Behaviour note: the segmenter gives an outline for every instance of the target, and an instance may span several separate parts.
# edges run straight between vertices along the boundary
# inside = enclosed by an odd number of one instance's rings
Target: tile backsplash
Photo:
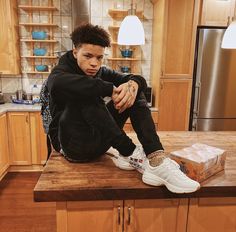
[[[53,0],[53,4],[59,9],[53,13],[53,23],[58,25],[54,32],[54,39],[59,42],[55,45],[54,51],[57,56],[57,52],[71,50],[72,48],[72,43],[70,38],[70,34],[72,30],[72,0]],[[153,6],[150,0],[137,0],[137,10],[144,10],[144,18],[142,22],[144,26],[145,36],[145,45],[141,46],[141,72],[150,86],[150,72],[151,58],[152,36],[153,10]],[[131,1],[123,0],[91,0],[90,11],[90,19],[91,23],[100,25],[107,29],[109,25],[119,24],[122,20],[115,22],[108,13],[108,9],[114,8],[123,9],[129,9]],[[41,85],[48,75],[34,74],[22,74],[22,77],[1,77],[1,88],[2,92],[8,94],[15,93],[18,89],[22,89],[26,92],[31,92],[32,86],[35,84]],[[41,12],[33,16],[33,21],[42,23],[48,21],[48,14]],[[21,41],[20,46],[21,56],[26,56],[30,54],[30,45]],[[19,26],[19,31],[20,39],[25,39],[30,37],[30,30],[23,26]],[[21,65],[23,72],[31,69],[30,61],[25,58],[21,58]],[[19,22],[28,22],[29,20],[28,14],[22,10],[19,10]],[[32,0],[32,5],[48,5],[48,0]],[[29,0],[18,0],[18,5],[28,5]],[[110,54],[110,50],[106,53]]]

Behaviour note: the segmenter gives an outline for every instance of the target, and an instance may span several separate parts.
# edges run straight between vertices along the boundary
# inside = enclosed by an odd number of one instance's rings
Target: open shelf
[[[58,25],[57,24],[45,23],[19,23],[20,26],[24,26],[35,27],[33,26],[42,27],[58,27]]]
[[[128,73],[133,73],[140,74],[141,72],[141,53],[140,46],[138,45],[127,46],[118,44],[117,41],[118,35],[118,31],[120,27],[120,23],[123,18],[128,15],[128,10],[120,9],[110,9],[109,8],[108,13],[111,17],[113,19],[113,23],[108,26],[108,30],[110,31],[112,41],[111,44],[111,57],[108,57],[107,60],[108,61],[111,68],[120,72],[121,72],[121,64],[130,68]],[[120,49],[125,49],[125,48],[129,49],[131,48],[133,52],[131,57],[123,57],[122,58]],[[140,19],[144,19],[144,16],[143,11],[136,11],[136,16],[140,18]]]
[[[48,72],[43,72],[33,71],[29,71],[27,72],[23,72],[23,74],[50,74],[50,72],[46,71]]]
[[[137,47],[140,45],[122,45],[117,43],[117,41],[113,41],[112,40],[111,45],[125,47],[125,46],[132,47]]]
[[[111,25],[113,26],[108,26],[108,29],[111,30],[117,30],[121,27],[119,26],[115,26]]]
[[[113,57],[109,57],[111,58],[107,58],[107,60],[112,61],[138,61],[141,59],[135,58],[130,58],[116,57],[117,58]]]
[[[52,6],[40,6],[24,5],[19,5],[18,7],[23,10],[26,11],[30,11],[28,12],[35,11],[58,11],[58,9],[56,7]]]
[[[28,50],[21,50],[21,57],[22,69],[22,74],[29,75],[33,76],[37,78],[44,78],[48,76],[50,70],[42,71],[37,71],[35,67],[37,65],[50,65],[55,64],[58,58],[55,51],[55,47],[59,41],[54,38],[56,29],[57,29],[58,25],[54,23],[54,12],[59,11],[59,9],[53,5],[54,1],[53,0],[41,1],[35,1],[29,0],[23,2],[29,2],[18,5],[18,10],[20,10],[20,14],[27,15],[27,21],[19,22],[19,26],[24,27],[28,34],[19,40]],[[44,39],[32,39],[32,31],[45,31],[48,37]],[[43,46],[48,52],[43,56],[38,56],[34,55],[34,49],[39,46]],[[39,4],[39,2],[43,2],[43,5]],[[34,19],[39,17],[39,21]]]
[[[128,10],[118,9],[110,9],[109,8],[108,13],[112,18],[123,18],[128,15]],[[143,18],[144,17],[143,12],[144,11],[136,11],[136,16],[140,18]]]
[[[43,40],[29,39],[22,39],[19,41],[24,42],[39,43],[56,43],[60,41],[54,40]]]
[[[56,59],[59,57],[55,56],[20,56],[23,58],[35,59],[39,59],[37,58],[42,59]]]

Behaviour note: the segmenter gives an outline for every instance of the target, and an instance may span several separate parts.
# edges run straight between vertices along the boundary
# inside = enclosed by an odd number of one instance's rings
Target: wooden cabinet
[[[165,39],[163,52],[164,52],[162,60],[162,78],[169,78],[171,77],[176,78],[192,78],[193,64],[194,56],[193,58],[195,43],[195,39],[197,23],[197,15],[195,15],[195,5],[197,1],[191,0],[182,0],[178,1],[172,0],[167,0],[166,3],[166,18]]]
[[[108,13],[111,17],[113,20],[113,25],[110,25],[108,28],[111,35],[112,40],[111,45],[111,56],[107,58],[108,64],[112,69],[125,73],[141,74],[141,47],[137,45],[138,46],[126,46],[118,45],[117,42],[119,27],[121,26],[119,26],[124,17],[128,14],[128,10],[116,9],[109,9]],[[131,57],[123,57],[121,53],[122,49],[129,49],[133,52]],[[143,12],[138,10],[137,15],[139,18],[143,18]]]
[[[235,0],[229,0],[225,1],[221,0],[204,0],[202,3],[202,8],[200,21],[200,25],[213,26],[226,26],[233,20],[232,17],[234,17],[235,11]]]
[[[178,1],[172,0],[157,0],[154,5],[153,39],[152,68],[154,68],[152,75],[153,81],[157,81],[161,78],[192,78],[195,42],[197,24],[199,5],[200,5],[199,1],[189,0],[182,0]]]
[[[188,0],[182,0],[178,1],[172,0],[158,0],[154,2],[153,42],[152,65],[152,78],[154,97],[154,107],[158,108],[159,115],[158,124],[158,130],[188,130],[189,114],[191,94],[191,81],[193,74],[194,53],[196,33],[199,9],[200,9],[200,1]]]
[[[198,198],[172,199],[128,200],[107,201],[57,202],[57,232],[78,232],[82,231],[91,232],[96,228],[96,231],[109,232],[153,232],[157,231],[162,232],[180,232],[184,231],[191,232],[210,232],[208,231],[221,232],[223,231],[228,232],[235,231],[236,223],[236,197],[232,198]]]
[[[164,200],[146,200],[104,201],[65,202],[57,202],[57,232],[81,232],[79,231],[93,232],[96,227],[96,231],[111,232],[155,232],[153,231],[168,232],[183,231],[186,227],[188,204],[188,199],[178,199]]]
[[[192,79],[166,79],[162,78],[161,81],[160,94],[159,111],[158,126],[158,130],[177,131],[188,130],[189,122],[190,105],[192,85]]]
[[[217,232],[231,232],[236,230],[236,197],[232,198],[198,198],[190,199],[187,230],[189,232],[208,232],[212,231]]]
[[[82,202],[57,202],[57,232],[85,232],[83,231],[90,232],[98,231],[107,232],[122,232],[123,218],[123,201],[84,201]]]
[[[155,199],[151,200],[129,200],[125,201],[124,206],[124,232],[154,232],[156,231],[161,232],[177,232],[185,231],[187,219],[188,203],[188,199]]]
[[[55,45],[58,41],[54,39],[54,30],[59,25],[54,24],[53,21],[54,12],[58,10],[57,8],[53,6],[53,0],[47,1],[48,5],[33,5],[31,0],[28,3],[28,5],[19,5],[18,7],[19,11],[23,11],[28,17],[28,22],[20,22],[18,26],[24,27],[28,33],[27,37],[25,36],[20,39],[21,43],[24,43],[28,50],[22,50],[21,59],[22,63],[24,62],[22,73],[26,75],[42,74],[48,75],[50,72],[52,67],[56,62],[57,56],[54,50]],[[46,32],[47,36],[45,39],[36,39],[32,38],[32,31],[41,31]],[[38,55],[34,53],[34,49],[36,49],[39,48],[46,50],[46,54]],[[47,65],[46,69],[41,71],[36,69],[36,65]],[[38,16],[39,22],[34,21]],[[27,67],[25,67],[25,63],[27,63]],[[42,17],[43,19],[39,18]]]
[[[0,150],[0,180],[1,178],[1,177],[7,169],[9,165],[9,156],[8,139],[7,122],[6,114],[2,114],[4,115],[0,115]]]
[[[44,132],[40,112],[30,112],[30,125],[31,145],[32,165],[36,164],[40,165],[45,163],[47,158],[47,150],[46,135]]]
[[[8,115],[9,142],[10,156],[10,164],[13,165],[29,165],[32,163],[31,154],[31,147],[30,126],[30,121],[29,112],[9,112]]]
[[[18,33],[17,29],[18,21],[16,6],[17,6],[17,1],[15,0],[7,1],[9,0],[1,0],[0,3],[0,61],[1,59],[0,66],[0,71],[4,74],[20,74],[20,69],[19,60],[20,62],[19,54]]]
[[[41,118],[40,112],[9,112],[8,115],[9,139],[10,157],[10,161],[11,165],[27,165],[36,164],[40,165],[45,163],[47,156],[46,136],[44,133]]]

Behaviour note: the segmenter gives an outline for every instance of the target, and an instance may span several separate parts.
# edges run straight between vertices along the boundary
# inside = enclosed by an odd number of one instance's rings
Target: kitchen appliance
[[[197,30],[196,48],[195,55],[194,73],[192,95],[190,119],[189,129],[192,130],[203,131],[236,130],[236,50],[222,49],[221,44],[226,27],[204,27],[200,26]]]
[[[72,29],[75,29],[79,24],[84,23],[89,23],[91,18],[91,0],[79,0],[81,1],[76,0],[72,0]]]

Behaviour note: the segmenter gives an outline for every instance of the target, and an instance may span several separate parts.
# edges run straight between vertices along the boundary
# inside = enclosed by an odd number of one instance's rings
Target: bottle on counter
[[[35,103],[39,103],[40,97],[40,89],[35,83],[32,88],[32,101]]]

